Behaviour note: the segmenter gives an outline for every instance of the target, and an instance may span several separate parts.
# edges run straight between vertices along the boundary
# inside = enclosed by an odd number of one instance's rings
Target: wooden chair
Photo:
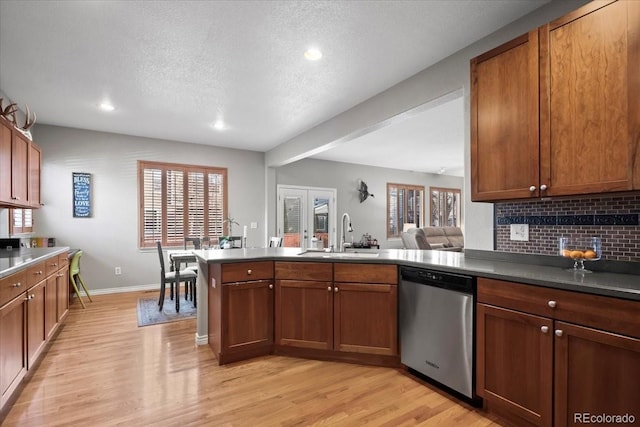
[[[70,281],[78,297],[83,308],[86,308],[85,304],[82,299],[76,280],[80,282],[80,284],[84,290],[90,302],[92,302],[92,299],[82,278],[80,275],[80,269],[79,265],[80,259],[83,254],[83,251],[79,250],[74,255],[71,261],[69,271]]]
[[[179,301],[180,295],[179,288],[180,284],[176,280],[176,271],[167,272],[165,271],[164,257],[162,249],[161,242],[156,241],[161,270],[160,295],[158,304],[160,312],[163,308],[166,285],[168,282],[170,286],[170,298],[173,299],[174,291],[173,287],[175,283],[176,311],[179,311]],[[192,295],[194,295],[196,290],[196,284],[197,274],[192,270],[185,269],[179,271],[180,280],[185,282],[185,299],[188,292],[187,288],[190,282],[192,289]]]

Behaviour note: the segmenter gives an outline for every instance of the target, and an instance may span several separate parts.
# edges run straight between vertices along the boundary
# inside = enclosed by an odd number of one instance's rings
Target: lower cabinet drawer
[[[14,298],[22,292],[26,291],[27,287],[26,275],[26,271],[23,271],[16,273],[0,279],[0,306],[2,306],[6,303]]]
[[[42,261],[26,269],[26,275],[27,287],[29,288],[37,284],[41,281],[45,279],[46,275],[46,262]]]
[[[502,307],[596,328],[633,337],[640,338],[640,316],[638,316],[638,302],[616,298],[517,283],[485,278],[478,278],[477,285],[477,298],[478,302]]]
[[[274,272],[273,261],[262,261],[260,262],[246,262],[223,264],[222,267],[222,282],[227,283],[254,280],[270,279],[273,278]]]

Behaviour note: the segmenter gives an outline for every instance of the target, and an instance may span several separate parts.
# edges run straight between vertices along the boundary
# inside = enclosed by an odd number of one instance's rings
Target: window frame
[[[440,193],[452,193],[457,194],[457,200],[456,204],[457,216],[455,216],[456,224],[451,225],[447,224],[442,224],[436,225],[441,227],[444,226],[451,226],[460,227],[461,225],[462,193],[461,189],[457,188],[431,187],[429,187],[429,204],[430,208],[429,223],[430,226],[434,226],[434,206],[433,195],[434,191],[438,191]],[[442,209],[441,208],[439,211],[439,219],[444,217]]]
[[[224,220],[228,217],[228,173],[227,168],[211,166],[194,165],[154,161],[138,160],[138,238],[139,249],[154,248],[157,240],[160,240],[163,247],[184,247],[184,237],[192,237],[189,233],[190,205],[189,186],[189,173],[203,173],[205,178],[203,180],[202,193],[198,193],[197,197],[203,201],[202,216],[204,224],[204,229],[201,233],[203,237],[219,237],[227,233],[228,225]],[[145,201],[145,170],[161,170],[161,197],[160,204],[161,212],[155,213],[160,216],[160,238],[151,238],[145,237],[146,206]],[[168,186],[167,171],[182,173],[182,195],[181,199],[182,213],[182,240],[169,239],[167,215],[167,200]],[[222,193],[222,209],[221,224],[219,232],[209,233],[214,227],[208,214],[212,206],[209,202],[209,178],[211,174],[220,175],[222,180],[221,189]]]
[[[29,208],[10,208],[9,213],[9,235],[33,233],[34,224],[33,217],[33,209]],[[21,215],[20,226],[16,226],[16,214],[21,210]],[[31,220],[29,227],[25,225],[25,220],[27,211],[29,211],[29,216]]]
[[[391,198],[396,197],[400,190],[409,191],[411,190],[420,192],[420,197],[421,203],[416,208],[414,199],[414,204],[413,208],[416,227],[422,227],[424,222],[425,186],[413,184],[387,183],[386,196],[387,194],[387,214],[386,233],[388,239],[400,238],[403,230],[404,223],[409,223],[404,221],[402,225],[399,222],[399,212],[400,206],[396,199],[396,215],[397,229],[395,234],[392,229],[393,221],[391,215]],[[408,218],[408,204],[405,202],[404,207],[403,218]],[[396,195],[392,195],[392,189],[396,189]]]

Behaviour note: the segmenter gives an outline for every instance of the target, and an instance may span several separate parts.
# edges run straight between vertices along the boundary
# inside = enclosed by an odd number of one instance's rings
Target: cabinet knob
[[[556,302],[557,301],[552,300],[548,301],[548,306],[551,308],[555,308],[557,304]]]
[[[338,293],[337,292],[339,291],[338,287],[334,287],[334,292]]]
[[[273,284],[269,284],[268,288],[269,286],[269,289],[273,289]]]
[[[53,267],[57,267],[58,265],[58,263],[52,263],[51,266]]]
[[[252,274],[252,270],[250,269],[248,269],[247,272],[248,275],[251,275]]]
[[[536,190],[536,186],[533,186],[533,185],[529,187],[530,192],[535,192]]]
[[[44,273],[42,271],[38,271],[33,274],[39,275],[41,275]]]
[[[547,185],[543,184],[540,186],[540,190],[544,191],[548,188]]]
[[[18,197],[11,197],[12,200],[20,200],[20,198]]]
[[[57,276],[58,277],[62,277],[65,276],[61,273],[58,273]]]
[[[330,285],[327,289],[328,292],[331,292],[332,291],[332,287]]]
[[[12,287],[17,288],[21,287],[22,286],[20,282],[12,284]]]
[[[555,335],[559,337],[561,337],[563,335],[563,331],[559,329],[555,330]]]
[[[547,326],[542,326],[540,329],[542,333],[548,333],[549,329],[549,327]]]

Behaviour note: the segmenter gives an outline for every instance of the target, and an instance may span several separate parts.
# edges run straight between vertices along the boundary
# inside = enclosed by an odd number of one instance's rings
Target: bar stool
[[[75,253],[71,261],[70,270],[69,268],[70,281],[78,297],[83,308],[86,308],[85,304],[83,301],[77,285],[76,279],[78,279],[88,298],[91,303],[92,299],[82,278],[80,275],[80,271],[79,262],[82,255],[83,251],[80,250]]]

